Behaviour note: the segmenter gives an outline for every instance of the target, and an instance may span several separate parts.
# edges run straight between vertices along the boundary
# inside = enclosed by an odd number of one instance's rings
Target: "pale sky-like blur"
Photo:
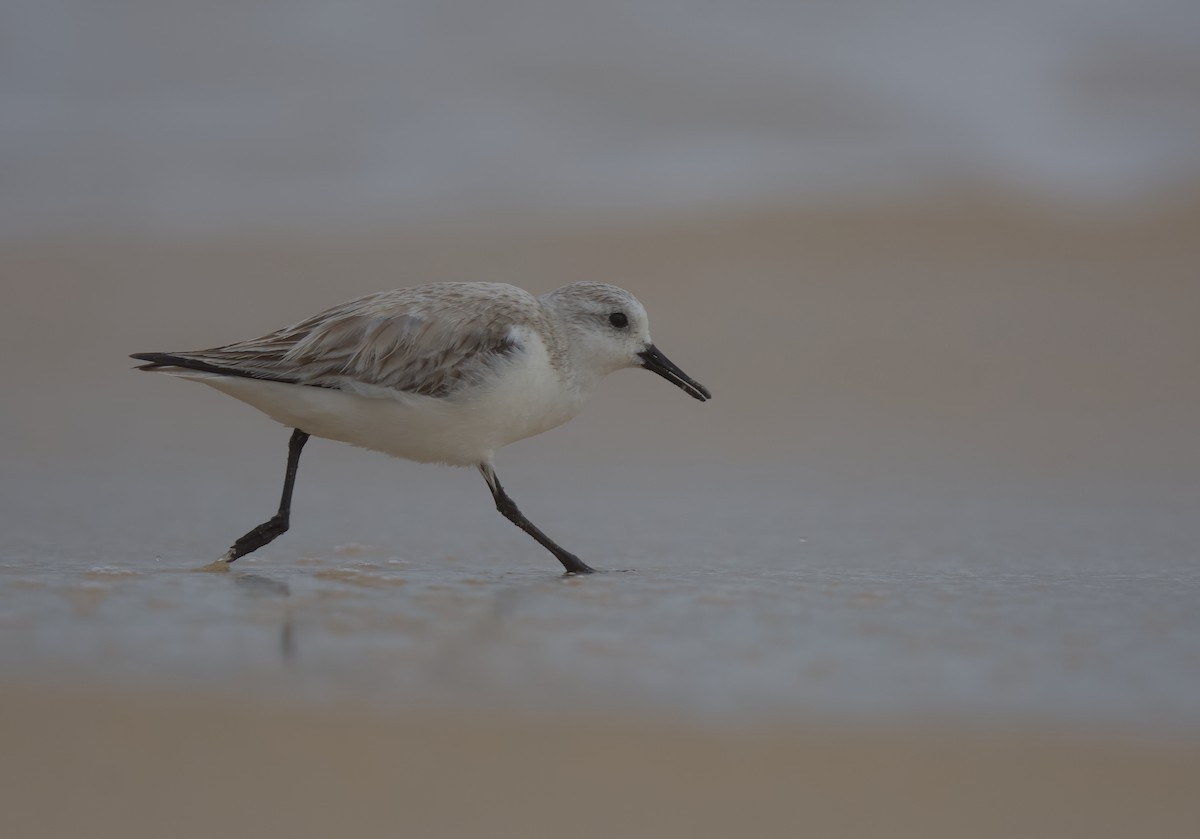
[[[1051,0],[1003,3],[945,0],[827,2],[551,2],[544,0],[489,2],[163,2],[156,0],[9,0],[0,12],[0,235],[70,231],[173,232],[322,228],[509,216],[578,220],[761,204],[815,207],[890,201],[966,189],[1068,210],[1125,212],[1172,201],[1200,186],[1200,4],[1186,0]]]

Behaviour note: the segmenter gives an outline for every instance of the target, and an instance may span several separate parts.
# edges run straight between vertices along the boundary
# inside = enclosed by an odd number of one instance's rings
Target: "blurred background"
[[[149,835],[187,812],[197,836],[233,819],[257,825],[265,801],[311,801],[259,830],[302,835],[401,823],[419,831],[531,835],[501,810],[589,836],[631,835],[622,814],[665,835],[729,835],[754,811],[782,836],[803,822],[827,835],[1072,835],[1187,835],[1200,768],[1200,444],[1200,5],[1180,0],[815,2],[187,2],[7,0],[0,20],[0,632],[7,810],[31,834],[129,832],[121,806],[139,807]],[[508,281],[539,294],[576,279],[622,284],[647,304],[658,345],[717,397],[702,407],[651,375],[620,373],[573,423],[501,452],[498,472],[530,518],[594,566],[637,572],[559,581],[555,562],[499,517],[475,473],[408,464],[316,440],[301,466],[291,533],[223,575],[189,574],[274,510],[288,434],[215,391],[131,372],[128,352],[204,348],[264,333],[362,293],[443,280]],[[520,779],[548,775],[568,803],[574,776],[629,806],[575,825],[572,809],[531,798]],[[200,813],[192,796],[266,782],[278,785]],[[491,790],[487,805],[461,809],[449,794],[468,785]],[[56,790],[76,789],[75,807],[55,807]]]
[[[579,278],[624,283],[647,300],[662,342],[723,396],[704,415],[672,427],[722,451],[845,470],[853,461],[875,476],[894,458],[945,466],[986,457],[997,467],[1048,465],[1190,482],[1197,464],[1196,247],[1200,174],[1200,12],[1172,0],[1008,4],[638,3],[263,3],[11,2],[2,10],[0,166],[5,174],[0,219],[8,295],[3,348],[11,358],[39,358],[3,371],[17,389],[52,380],[74,400],[144,400],[151,385],[112,368],[125,351],[212,345],[267,331],[361,292],[447,279],[510,281],[539,292]],[[103,417],[50,410],[33,398],[5,405],[8,445],[82,448]],[[152,418],[135,428],[122,416],[106,448],[126,448],[162,426]],[[569,442],[619,433],[620,400],[606,400],[607,417]],[[178,394],[190,409],[219,413],[208,394]],[[626,445],[676,445],[640,435]],[[645,410],[675,411],[657,394]]]
[[[516,218],[575,225],[764,206],[825,208],[903,203],[949,194],[986,194],[1084,217],[1138,214],[1190,200],[1200,174],[1197,10],[1178,0],[1010,3],[723,3],[381,2],[185,3],[14,0],[5,4],[2,66],[4,233],[91,232],[198,234],[236,231],[329,230]]]

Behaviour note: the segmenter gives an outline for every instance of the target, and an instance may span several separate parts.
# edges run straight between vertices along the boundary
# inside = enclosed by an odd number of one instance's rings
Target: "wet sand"
[[[1200,768],[1200,650],[1197,646],[1200,355],[1197,204],[1156,216],[1063,221],[1019,207],[962,202],[873,213],[752,213],[608,230],[434,230],[359,236],[195,241],[33,240],[4,243],[0,351],[4,353],[0,493],[0,636],[3,808],[17,835],[188,835],[232,829],[305,836],[337,832],[640,835],[794,834],[802,827],[833,835],[1189,835]],[[126,352],[207,346],[264,332],[361,292],[448,278],[512,281],[538,292],[577,278],[618,281],[646,301],[659,345],[717,396],[702,406],[650,375],[619,373],[572,424],[502,452],[499,473],[532,519],[595,566],[636,571],[564,582],[549,558],[497,515],[477,474],[406,464],[317,440],[302,463],[293,532],[224,575],[192,573],[274,506],[287,432],[210,390],[130,372]]]
[[[959,731],[921,726],[699,728],[664,720],[575,717],[536,718],[507,714],[388,713],[352,707],[311,707],[142,693],[9,689],[0,698],[5,748],[0,767],[0,793],[6,832],[15,836],[320,836],[339,835],[663,837],[788,836],[816,832],[823,836],[976,837],[1041,836],[1069,837],[1189,836],[1200,814],[1194,786],[1200,771],[1198,744],[1123,742],[1100,733]]]

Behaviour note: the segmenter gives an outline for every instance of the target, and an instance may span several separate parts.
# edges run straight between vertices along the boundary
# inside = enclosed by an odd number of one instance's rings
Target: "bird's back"
[[[204,350],[137,354],[133,357],[150,362],[143,369],[183,368],[218,374],[319,387],[364,391],[374,388],[446,398],[461,388],[478,382],[491,366],[521,348],[517,342],[520,326],[545,331],[545,317],[536,298],[515,286],[487,283],[441,283],[366,295],[331,308],[298,323],[263,336]]]

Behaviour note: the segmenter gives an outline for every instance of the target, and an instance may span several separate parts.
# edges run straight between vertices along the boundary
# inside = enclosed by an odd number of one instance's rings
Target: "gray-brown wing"
[[[368,295],[335,307],[295,325],[259,338],[202,351],[170,354],[176,358],[211,367],[216,372],[327,387],[347,387],[357,383],[431,396],[447,396],[463,384],[477,379],[498,362],[520,349],[513,327],[540,317],[540,309],[534,297],[512,286],[492,284],[440,284]]]

